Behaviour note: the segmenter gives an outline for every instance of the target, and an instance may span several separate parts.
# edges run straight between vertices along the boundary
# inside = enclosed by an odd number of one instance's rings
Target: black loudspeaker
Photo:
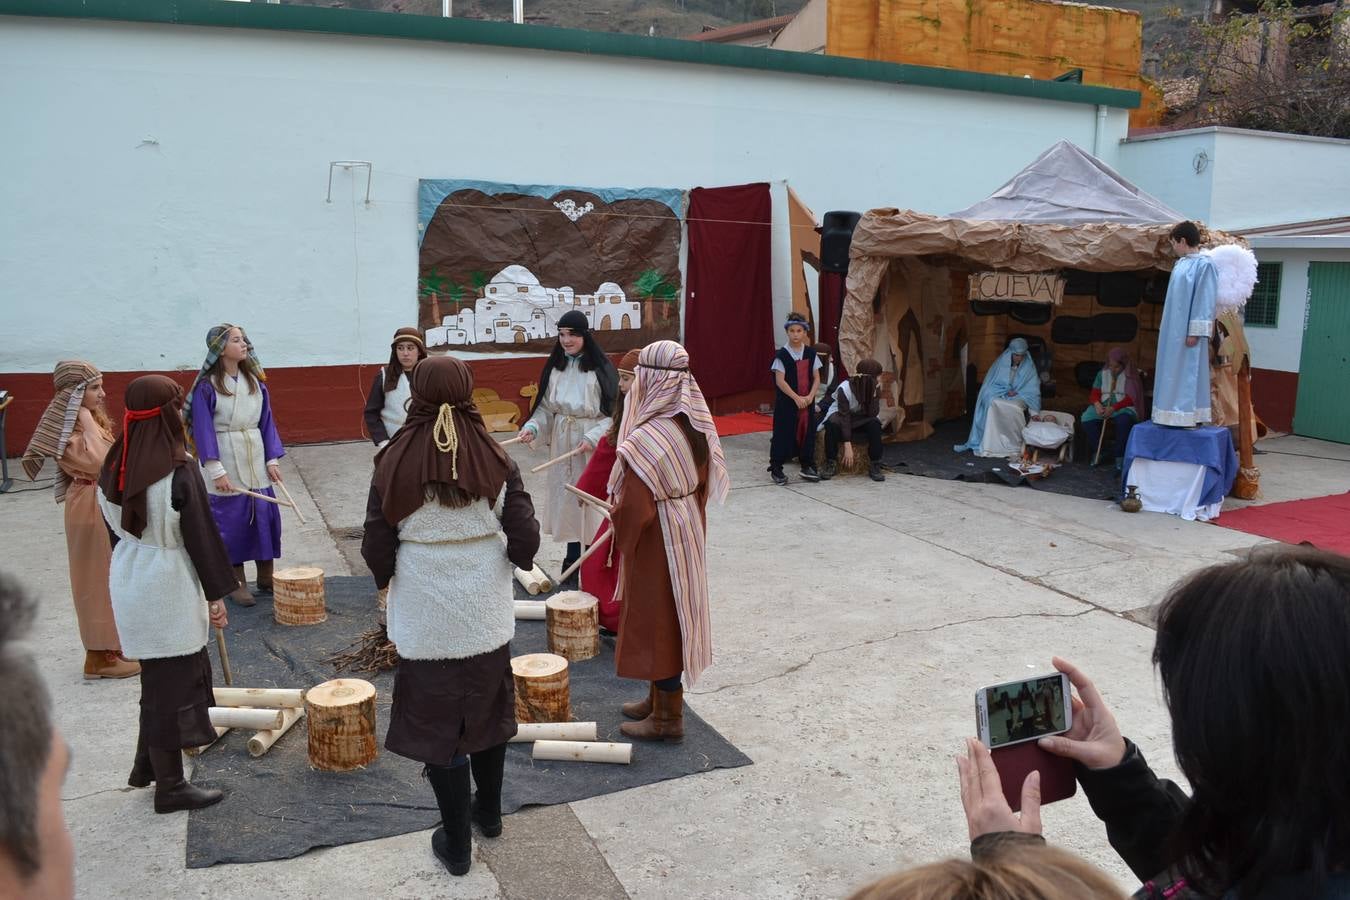
[[[845,211],[832,211],[824,214],[821,230],[821,264],[824,272],[847,273],[849,264],[849,251],[853,232],[861,217],[860,213]]]

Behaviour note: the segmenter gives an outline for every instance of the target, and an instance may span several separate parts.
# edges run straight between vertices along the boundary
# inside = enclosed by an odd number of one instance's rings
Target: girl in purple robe
[[[205,475],[212,513],[225,543],[239,586],[229,597],[241,606],[253,606],[255,599],[246,582],[244,562],[255,561],[257,570],[256,586],[259,593],[272,593],[273,561],[280,556],[281,517],[278,506],[235,491],[236,487],[275,497],[271,483],[281,481],[279,461],[285,452],[275,427],[263,368],[242,328],[223,323],[210,329],[207,336],[208,353],[186,402],[183,416]]]

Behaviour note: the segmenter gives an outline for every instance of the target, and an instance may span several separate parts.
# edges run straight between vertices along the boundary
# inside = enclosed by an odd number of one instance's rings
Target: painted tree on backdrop
[[[643,322],[655,322],[654,311],[656,304],[660,303],[660,319],[665,322],[669,319],[671,304],[677,299],[678,293],[677,283],[668,280],[658,269],[647,269],[640,273],[634,285],[634,293],[644,301]]]

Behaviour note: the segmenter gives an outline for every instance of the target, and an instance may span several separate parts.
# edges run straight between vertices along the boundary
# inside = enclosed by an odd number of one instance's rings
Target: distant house
[[[754,47],[770,47],[778,34],[796,18],[795,13],[771,18],[763,19],[716,28],[705,26],[701,32],[686,36],[688,40],[710,43],[729,44]]]
[[[457,313],[443,317],[440,325],[426,330],[428,346],[458,346],[489,343],[516,344],[553,337],[557,332],[557,321],[565,313],[574,309],[582,312],[593,330],[603,331],[641,328],[641,303],[628,300],[621,286],[612,282],[602,283],[593,294],[576,294],[571,286],[555,288],[544,287],[533,273],[523,266],[511,265],[501,271],[485,285],[471,307],[462,307]]]

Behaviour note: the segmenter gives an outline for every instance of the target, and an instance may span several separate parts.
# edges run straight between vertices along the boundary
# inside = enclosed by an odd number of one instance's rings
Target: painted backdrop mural
[[[603,348],[613,353],[640,347],[656,339],[678,339],[681,289],[679,263],[682,191],[665,189],[606,189],[507,184],[459,180],[420,180],[419,185],[419,322],[426,332],[428,348],[460,352],[549,351],[556,336],[556,321],[573,308],[585,313]]]

